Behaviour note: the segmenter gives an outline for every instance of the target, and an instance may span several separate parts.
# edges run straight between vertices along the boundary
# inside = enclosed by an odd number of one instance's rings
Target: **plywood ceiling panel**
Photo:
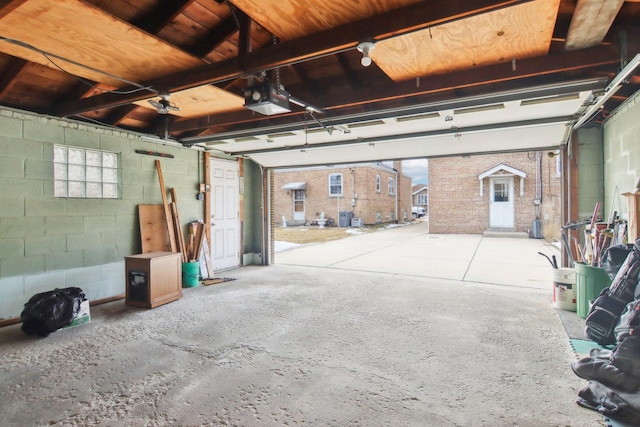
[[[379,42],[371,53],[371,57],[380,68],[396,82],[434,74],[439,74],[501,62],[532,57],[548,53],[560,0],[538,0],[532,2],[461,20],[429,29]]]
[[[124,82],[105,73],[137,83],[199,66],[204,62],[163,41],[127,24],[82,1],[76,0],[61,1],[57,0],[31,0],[22,5],[13,13],[0,19],[0,35],[17,40],[42,50],[90,67],[91,69],[53,57],[49,59],[41,53],[0,40],[0,51],[53,68],[57,68],[55,64],[67,71],[87,79],[116,87],[127,86]],[[180,107],[180,111],[171,113],[185,117],[192,117],[217,112],[223,112],[242,108],[243,98],[212,86],[204,86],[172,95],[171,101]],[[140,106],[150,107],[146,101],[139,101]],[[36,27],[40,30],[31,32],[24,29]]]
[[[11,14],[0,19],[0,35],[29,44],[37,48],[132,81],[142,81],[199,66],[201,61],[150,35],[127,24],[80,0],[31,0],[23,4]],[[43,55],[2,41],[0,48],[3,52],[49,66],[54,66]],[[108,78],[102,74],[62,61],[61,66],[73,73],[95,81],[123,86],[122,82]],[[38,28],[38,31],[24,31],[29,28]]]
[[[170,98],[170,102],[178,107],[179,111],[171,111],[170,114],[181,117],[200,117],[208,114],[219,113],[243,109],[244,98],[213,86],[204,86],[196,88],[173,93]],[[136,104],[147,108],[152,108],[147,100],[136,102]]]
[[[385,0],[363,1],[327,0],[234,0],[233,4],[255,19],[260,25],[283,40],[290,40],[348,23],[360,19],[376,15],[408,5],[416,3],[421,0]]]

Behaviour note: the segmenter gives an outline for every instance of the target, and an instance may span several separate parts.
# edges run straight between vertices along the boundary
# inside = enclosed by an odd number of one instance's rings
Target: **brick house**
[[[533,237],[542,238],[542,227],[560,229],[561,157],[554,152],[521,152],[463,157],[437,158],[429,159],[429,185],[430,233],[480,234],[490,230],[526,232]]]
[[[424,208],[426,212],[429,212],[429,205],[428,186],[425,184],[418,184],[412,186],[412,205],[416,207],[420,207]]]
[[[362,223],[367,225],[400,221],[411,220],[411,178],[403,175],[401,162],[394,162],[393,168],[381,163],[364,163],[344,165],[280,169],[274,170],[274,216],[276,225],[282,225],[283,217],[288,224],[315,224],[323,211],[326,218],[333,218],[337,226],[341,212],[352,212],[353,217],[362,219]]]

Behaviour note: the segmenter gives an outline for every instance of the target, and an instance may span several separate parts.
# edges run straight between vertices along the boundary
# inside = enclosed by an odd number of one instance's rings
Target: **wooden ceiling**
[[[640,1],[613,0],[449,0],[445,2],[410,0],[345,1],[341,0],[0,0],[0,105],[40,113],[92,122],[181,140],[245,130],[296,124],[307,126],[305,107],[294,104],[290,113],[266,116],[244,108],[243,88],[260,79],[280,82],[295,99],[324,111],[321,119],[402,107],[546,84],[597,78],[612,79],[628,59],[640,52]],[[606,105],[595,120],[600,120],[640,87],[638,72]],[[362,67],[356,45],[365,40],[375,41],[372,66]],[[162,115],[148,102],[164,94],[170,95],[169,102],[179,108]]]

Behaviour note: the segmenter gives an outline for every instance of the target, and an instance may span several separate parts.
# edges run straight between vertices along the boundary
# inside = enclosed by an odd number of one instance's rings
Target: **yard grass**
[[[288,242],[298,244],[304,244],[324,242],[328,241],[341,239],[349,237],[353,235],[352,233],[347,233],[347,230],[354,230],[349,228],[329,227],[320,228],[315,226],[307,227],[299,226],[292,226],[288,227],[276,227],[274,230],[274,241]],[[367,228],[359,228],[360,232],[367,232]]]

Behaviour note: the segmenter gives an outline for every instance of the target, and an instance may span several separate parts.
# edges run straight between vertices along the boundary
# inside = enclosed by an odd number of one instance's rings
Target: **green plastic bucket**
[[[575,264],[577,292],[577,313],[580,318],[586,319],[590,308],[590,304],[601,292],[605,288],[609,287],[612,281],[604,269],[580,263]]]
[[[199,261],[191,261],[193,262],[182,263],[182,287],[186,288],[191,287],[195,287],[200,284],[199,267]]]

